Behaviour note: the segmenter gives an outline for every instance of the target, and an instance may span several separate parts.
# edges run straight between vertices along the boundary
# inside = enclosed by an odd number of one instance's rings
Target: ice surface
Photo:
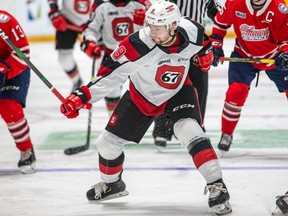
[[[96,138],[105,126],[108,117],[103,100],[95,104],[93,110],[91,149],[75,156],[65,156],[62,151],[67,147],[84,144],[86,139],[88,111],[82,110],[78,119],[68,120],[59,113],[59,101],[32,71],[31,76],[31,84],[27,101],[26,116],[30,125],[30,129],[36,152],[38,172],[32,175],[21,175],[17,168],[19,154],[4,122],[0,121],[0,144],[1,149],[0,158],[0,216],[56,216],[129,215],[133,216],[152,215],[191,215],[200,216],[213,215],[208,206],[207,201],[208,197],[203,195],[205,181],[195,168],[190,157],[183,147],[179,145],[174,138],[162,154],[156,153],[156,147],[154,147],[150,128],[139,146],[133,144],[125,146],[125,153],[126,157],[123,178],[131,195],[122,198],[104,202],[99,204],[88,204],[85,194],[88,189],[99,181],[98,157],[95,145]],[[234,143],[229,153],[220,159],[224,178],[230,192],[233,211],[231,215],[238,216],[270,215],[275,205],[275,195],[286,193],[288,185],[288,130],[287,100],[284,95],[278,93],[274,85],[265,74],[261,73],[259,85],[256,89],[253,84],[234,137]],[[227,85],[227,61],[224,65],[210,69],[209,94],[205,122],[207,132],[215,147],[220,137],[221,113]],[[57,61],[57,54],[52,43],[33,43],[31,47],[31,60],[43,75],[66,97],[73,85],[61,69]],[[81,52],[77,43],[75,50],[82,76],[87,83],[91,76],[91,60]],[[233,40],[225,40],[225,53],[228,57],[233,45]]]

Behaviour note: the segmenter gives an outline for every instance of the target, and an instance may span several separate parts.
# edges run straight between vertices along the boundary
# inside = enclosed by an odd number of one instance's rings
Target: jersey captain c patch
[[[183,66],[177,66],[163,65],[159,67],[158,67],[155,79],[158,84],[164,88],[169,89],[175,89],[178,87],[182,80],[185,72],[185,67]]]

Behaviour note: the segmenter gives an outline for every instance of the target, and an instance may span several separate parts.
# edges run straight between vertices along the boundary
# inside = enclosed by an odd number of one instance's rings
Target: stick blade
[[[80,153],[89,149],[89,145],[88,144],[84,144],[86,145],[72,147],[65,149],[64,152],[65,155],[74,155]]]

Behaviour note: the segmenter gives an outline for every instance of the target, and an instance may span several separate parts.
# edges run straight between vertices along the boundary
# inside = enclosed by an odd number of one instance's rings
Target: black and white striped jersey
[[[179,8],[182,15],[183,16],[187,16],[196,21],[202,24],[204,24],[204,19],[206,15],[206,12],[209,18],[213,20],[217,12],[220,5],[216,0],[171,0],[170,1],[176,3]]]

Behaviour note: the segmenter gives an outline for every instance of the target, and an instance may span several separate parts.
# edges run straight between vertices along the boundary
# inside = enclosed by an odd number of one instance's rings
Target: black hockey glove
[[[288,69],[288,51],[286,52],[282,52],[284,51],[280,52],[278,56],[277,56],[275,60],[275,64],[277,69],[283,71],[287,71]]]

